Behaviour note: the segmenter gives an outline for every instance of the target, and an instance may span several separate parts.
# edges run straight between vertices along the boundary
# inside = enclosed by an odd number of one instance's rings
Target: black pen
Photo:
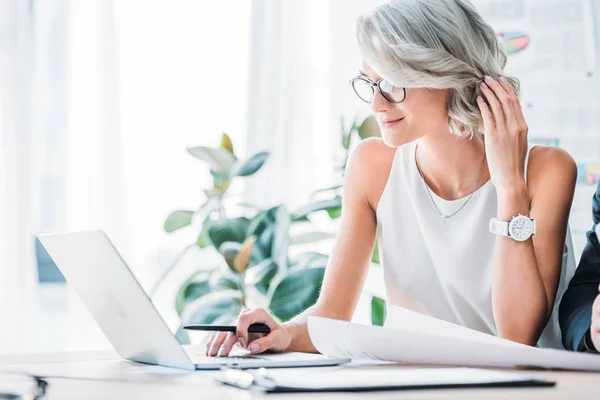
[[[194,324],[184,326],[183,329],[190,330],[209,331],[232,332],[236,332],[238,327],[234,326],[207,325]],[[255,323],[250,325],[248,329],[248,333],[259,333],[268,334],[272,331],[270,329],[267,325],[260,323]]]

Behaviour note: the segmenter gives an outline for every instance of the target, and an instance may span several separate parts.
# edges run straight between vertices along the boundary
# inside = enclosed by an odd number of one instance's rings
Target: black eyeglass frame
[[[376,87],[380,93],[388,102],[392,103],[397,104],[401,103],[406,100],[407,95],[407,91],[405,87],[399,88],[403,90],[403,96],[402,100],[398,101],[389,98],[381,88],[381,82],[386,80],[382,78],[377,81],[378,82],[373,82],[366,78],[361,76],[357,76],[357,77],[350,79],[349,82],[353,89],[356,95],[363,101],[369,104],[371,104],[375,94],[374,89]],[[370,101],[365,100],[358,92],[355,87],[355,81],[362,81],[371,86],[372,96]]]

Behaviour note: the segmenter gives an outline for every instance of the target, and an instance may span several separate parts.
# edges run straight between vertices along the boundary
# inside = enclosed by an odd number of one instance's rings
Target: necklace
[[[417,168],[425,186],[430,199],[433,205],[440,216],[443,219],[451,218],[463,209],[469,202],[473,196],[477,188],[479,183],[482,176],[483,168],[485,164],[486,156],[484,152],[484,156],[478,177],[472,192],[467,199],[459,209],[453,213],[449,215],[442,213],[435,202],[430,189],[426,181],[423,173],[420,166],[418,158],[418,143],[415,152],[415,159]]]

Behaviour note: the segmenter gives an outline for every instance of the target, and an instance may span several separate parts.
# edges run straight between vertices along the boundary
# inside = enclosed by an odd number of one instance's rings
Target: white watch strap
[[[489,229],[492,234],[503,236],[509,236],[509,222],[507,221],[503,221],[499,220],[496,218],[492,218],[490,221]]]

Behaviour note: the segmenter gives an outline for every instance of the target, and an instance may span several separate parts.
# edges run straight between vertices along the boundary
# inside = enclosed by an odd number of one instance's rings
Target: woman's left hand
[[[501,77],[498,82],[487,76],[480,85],[481,91],[486,97],[488,104],[479,96],[476,98],[482,114],[485,132],[484,137],[489,170],[492,181],[496,187],[499,195],[514,189],[520,189],[525,188],[524,166],[528,145],[528,127],[523,116],[519,99],[505,79]]]

